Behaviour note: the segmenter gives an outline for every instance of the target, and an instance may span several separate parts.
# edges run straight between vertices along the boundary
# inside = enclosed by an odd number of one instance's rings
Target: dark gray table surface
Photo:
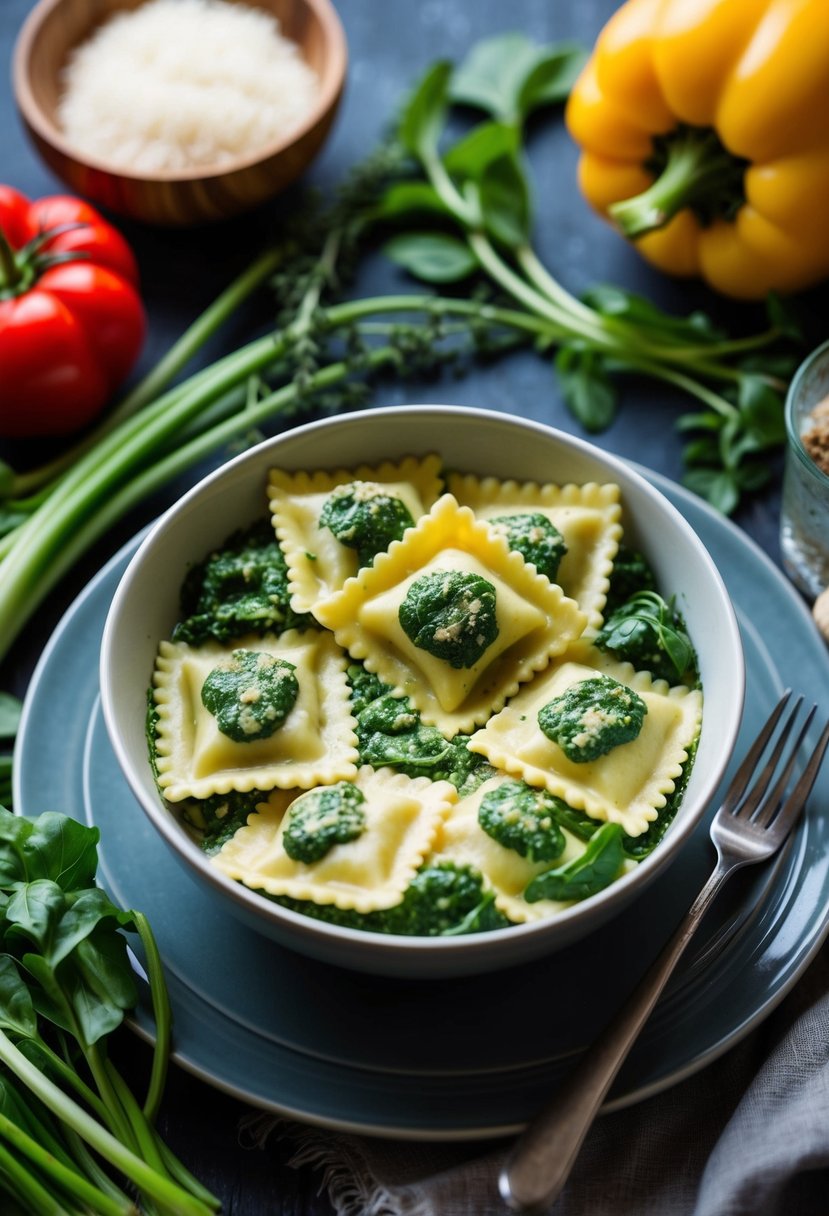
[[[409,84],[437,57],[460,59],[471,44],[487,35],[517,28],[541,42],[572,38],[588,46],[617,4],[613,0],[497,0],[337,0],[349,43],[350,67],[346,94],[331,139],[309,177],[324,190],[332,185],[373,146]],[[577,292],[595,282],[621,283],[682,314],[701,306],[731,328],[750,329],[760,311],[716,298],[700,285],[673,282],[650,269],[588,209],[575,187],[576,151],[558,118],[540,124],[531,141],[537,186],[538,244],[546,260],[567,287]],[[169,1079],[162,1130],[187,1163],[223,1199],[225,1212],[238,1216],[324,1216],[331,1208],[317,1193],[319,1178],[287,1167],[287,1151],[274,1145],[266,1154],[239,1148],[236,1127],[246,1107],[176,1068]],[[151,328],[140,367],[147,368],[277,226],[297,196],[295,192],[243,219],[200,231],[171,232],[118,221],[137,253]],[[566,409],[549,367],[535,354],[519,354],[459,379],[432,380],[415,388],[384,388],[384,401],[452,401],[518,413],[577,434],[581,431]],[[625,382],[619,419],[595,441],[602,447],[677,479],[681,476],[680,440],[672,424],[690,403],[668,388],[631,379]],[[169,502],[182,487],[175,486],[120,523],[52,594],[0,669],[0,687],[23,693],[34,663],[61,614],[107,556]],[[62,188],[29,146],[14,108],[9,71],[14,40],[31,0],[0,0],[0,178],[33,198]],[[779,475],[768,488],[741,509],[736,521],[778,562]],[[827,294],[818,290],[801,299],[802,314],[815,339],[820,338]],[[368,268],[361,282],[373,290],[393,287],[396,273],[378,262]],[[129,1037],[119,1046],[128,1068],[141,1068],[144,1048]]]

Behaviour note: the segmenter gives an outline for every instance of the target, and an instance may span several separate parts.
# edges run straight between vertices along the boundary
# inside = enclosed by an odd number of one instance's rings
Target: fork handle
[[[735,867],[720,860],[672,937],[611,1023],[585,1053],[579,1063],[560,1085],[552,1099],[531,1122],[517,1140],[500,1174],[499,1187],[502,1198],[512,1211],[535,1214],[544,1212],[557,1197],[568,1178],[584,1139],[611,1085],[701,920],[723,883]]]

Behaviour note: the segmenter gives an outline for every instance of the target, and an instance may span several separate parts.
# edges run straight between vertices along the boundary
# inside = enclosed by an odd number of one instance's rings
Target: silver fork
[[[786,795],[799,753],[817,706],[812,706],[789,747],[803,698],[797,697],[764,764],[763,759],[792,694],[789,689],[778,702],[734,777],[709,830],[718,855],[715,868],[676,931],[624,1006],[558,1089],[553,1099],[532,1121],[518,1139],[499,1177],[501,1196],[511,1210],[529,1214],[545,1212],[563,1189],[586,1135],[612,1083],[696,929],[722,885],[738,868],[766,860],[778,851],[797,822],[817,776],[829,739],[829,722],[792,791]]]

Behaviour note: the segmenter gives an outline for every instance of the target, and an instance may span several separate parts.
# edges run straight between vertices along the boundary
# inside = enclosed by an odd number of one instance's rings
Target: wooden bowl
[[[303,57],[321,79],[317,104],[301,126],[285,139],[212,169],[201,166],[188,171],[159,172],[151,175],[133,174],[123,168],[79,153],[65,137],[57,120],[61,75],[70,52],[115,12],[136,9],[143,0],[39,0],[21,28],[13,56],[13,81],[17,103],[27,131],[46,163],[71,190],[118,214],[160,225],[189,225],[222,219],[249,209],[276,195],[304,172],[320,150],[332,124],[343,89],[347,62],[347,48],[342,26],[330,0],[244,0],[249,5],[272,13],[279,21],[282,33],[297,44]]]

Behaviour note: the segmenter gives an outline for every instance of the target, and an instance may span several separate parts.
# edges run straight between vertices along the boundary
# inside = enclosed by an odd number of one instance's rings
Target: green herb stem
[[[4,1114],[0,1113],[0,1138],[8,1142],[17,1152],[25,1157],[46,1176],[51,1178],[57,1187],[76,1198],[81,1204],[87,1206],[99,1216],[130,1216],[137,1211],[129,1200],[121,1202],[91,1184],[84,1176],[57,1159]]]
[[[171,1041],[172,1015],[168,991],[159,950],[149,922],[143,913],[132,911],[133,920],[143,948],[148,981],[152,1002],[155,1033],[150,1083],[143,1107],[144,1114],[149,1122],[153,1123],[158,1113],[166,1081]]]
[[[180,1216],[209,1216],[210,1210],[203,1202],[189,1195],[180,1187],[158,1173],[122,1144],[84,1110],[46,1077],[17,1049],[5,1033],[0,1029],[0,1059],[49,1110],[70,1127],[98,1153],[138,1187],[160,1202],[166,1204]]]

